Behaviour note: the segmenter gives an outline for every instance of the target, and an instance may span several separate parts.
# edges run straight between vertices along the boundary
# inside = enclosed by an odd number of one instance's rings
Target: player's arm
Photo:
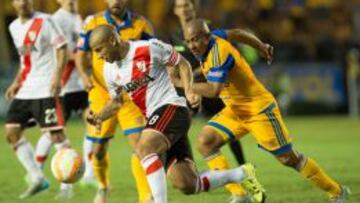
[[[11,84],[7,89],[5,93],[5,97],[7,100],[11,100],[14,97],[21,85],[21,76],[22,72],[21,68],[19,68],[16,76]]]
[[[50,92],[52,96],[56,96],[60,94],[61,88],[61,79],[65,68],[67,63],[67,59],[68,53],[66,37],[65,36],[59,25],[51,18],[47,19],[47,23],[49,23],[49,27],[48,25],[50,36],[50,40],[51,44],[56,51],[56,69],[54,74],[52,80],[50,87]]]
[[[207,82],[205,83],[195,83],[193,86],[193,90],[195,93],[205,97],[214,98],[219,97],[220,94],[228,77],[228,75],[231,70],[234,66],[235,64],[235,60],[231,53],[223,53],[222,55],[216,56],[220,58],[221,62],[221,63],[217,64],[213,64],[213,67],[210,68],[207,74]]]
[[[250,32],[244,30],[239,28],[235,28],[237,29],[231,29],[225,30],[221,29],[215,30],[212,33],[220,37],[228,40],[233,43],[241,43],[246,44],[254,48],[259,51],[260,55],[265,58],[268,62],[269,64],[273,59],[273,48],[274,47],[269,44],[263,42],[256,36]]]
[[[81,31],[80,32],[78,41],[77,46],[77,50],[75,58],[76,67],[78,71],[83,83],[86,90],[88,91],[93,88],[93,84],[88,73],[88,70],[91,66],[91,50],[89,41],[91,32],[94,26],[93,23],[94,16],[90,16],[85,19],[83,27]]]

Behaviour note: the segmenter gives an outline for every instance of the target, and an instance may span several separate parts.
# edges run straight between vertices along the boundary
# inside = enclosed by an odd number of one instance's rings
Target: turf
[[[291,117],[286,119],[288,127],[293,137],[296,149],[315,159],[331,176],[350,187],[353,193],[351,199],[353,203],[360,202],[360,162],[358,158],[360,154],[360,121],[341,117],[333,117]],[[259,179],[267,188],[268,203],[314,203],[327,202],[326,195],[299,176],[296,172],[282,166],[270,155],[258,148],[252,137],[249,135],[244,138],[242,142],[247,160],[256,165]],[[24,171],[10,148],[3,139],[0,143],[0,202],[8,203],[13,202],[43,203],[56,202],[54,199],[59,185],[54,179],[49,169],[49,164],[44,168],[51,183],[50,190],[24,201],[17,200],[18,195],[25,189],[26,185],[24,181]],[[112,189],[110,202],[127,203],[135,203],[137,197],[129,165],[131,152],[126,139],[120,133],[113,139],[110,148],[112,162],[111,169],[111,175]],[[229,195],[223,188],[203,195],[186,196],[173,189],[169,182],[169,203],[204,203],[220,203],[227,202]],[[84,129],[80,121],[71,120],[66,131],[76,149],[81,150]],[[75,189],[76,196],[68,202],[84,203],[91,202],[95,193],[95,188],[82,188],[76,184]],[[193,123],[190,136],[193,141],[206,120],[201,118],[195,118]],[[26,136],[34,143],[37,139],[39,132],[36,127],[26,132]],[[205,163],[198,153],[194,151],[199,170],[205,170]],[[234,167],[235,162],[226,146],[224,152],[229,155]],[[4,135],[4,130],[1,126],[0,133]]]

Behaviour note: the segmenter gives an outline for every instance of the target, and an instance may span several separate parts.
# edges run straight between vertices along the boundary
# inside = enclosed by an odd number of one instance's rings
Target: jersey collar
[[[205,62],[206,59],[210,51],[215,44],[215,38],[212,36],[211,36],[209,41],[208,46],[205,53],[201,56],[200,57],[201,62]]]
[[[131,13],[130,11],[126,11],[126,12],[123,18],[123,22],[120,25],[116,24],[115,20],[112,18],[111,13],[109,10],[106,10],[105,15],[106,21],[110,24],[114,26],[118,32],[123,29],[132,26]]]

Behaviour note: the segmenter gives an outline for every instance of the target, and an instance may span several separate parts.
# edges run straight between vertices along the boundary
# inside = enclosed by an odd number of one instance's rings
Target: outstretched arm
[[[224,85],[223,83],[208,82],[206,83],[194,83],[193,86],[193,92],[204,97],[211,98],[215,98],[219,97],[220,94],[222,89],[223,89]]]

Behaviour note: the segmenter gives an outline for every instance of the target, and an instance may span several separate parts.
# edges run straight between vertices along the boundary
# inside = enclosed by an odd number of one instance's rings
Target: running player
[[[65,122],[70,118],[72,111],[80,116],[84,116],[88,105],[87,98],[87,93],[84,89],[79,75],[75,67],[74,57],[76,50],[76,45],[79,34],[82,27],[82,21],[80,16],[77,12],[77,0],[57,0],[61,7],[53,14],[53,18],[63,31],[66,37],[68,44],[68,56],[69,60],[62,77],[62,96],[64,111]],[[40,167],[42,168],[52,146],[52,142],[48,133],[44,133],[40,138],[35,149],[35,159]],[[56,198],[57,199],[70,199],[73,195],[72,185],[70,184],[61,183],[60,191]],[[57,144],[54,148],[58,148]]]
[[[19,160],[26,170],[31,182],[29,187],[19,198],[27,198],[43,190],[48,188],[49,184],[42,172],[35,162],[33,148],[23,135],[23,132],[30,118],[34,118],[40,126],[43,132],[49,132],[52,142],[57,143],[62,147],[70,147],[63,132],[64,122],[63,114],[60,101],[58,96],[61,89],[61,76],[66,63],[67,49],[67,44],[65,36],[61,30],[49,15],[34,11],[32,0],[13,0],[12,3],[16,11],[18,18],[11,23],[9,27],[11,36],[20,56],[21,66],[16,77],[11,85],[6,92],[6,98],[12,100],[6,117],[5,132],[7,140],[14,149]]]
[[[111,25],[116,29],[120,37],[124,40],[149,39],[153,33],[152,27],[145,18],[127,10],[127,0],[105,0],[108,8],[106,11],[90,16],[85,20],[85,24],[82,32],[78,47],[79,49],[77,55],[79,64],[78,65],[79,71],[85,86],[89,92],[90,109],[95,112],[99,112],[111,98],[106,90],[106,85],[103,76],[103,67],[104,61],[98,58],[97,54],[91,52],[89,44],[89,37],[93,29],[100,25]],[[84,154],[93,154],[92,158],[94,173],[99,183],[99,189],[95,201],[105,202],[107,197],[109,182],[108,172],[109,168],[109,157],[107,153],[108,142],[114,135],[117,123],[119,123],[122,129],[124,134],[128,137],[130,145],[134,148],[141,132],[145,125],[145,119],[138,108],[131,102],[127,96],[124,96],[124,107],[116,115],[104,122],[103,127],[99,133],[94,127],[88,127],[88,135],[84,141],[86,146],[92,145],[88,143],[94,143],[93,149],[93,153],[91,148],[85,148]],[[132,170],[136,183],[140,202],[148,202],[151,198],[151,194],[147,184],[144,172],[139,161],[138,157],[134,154],[131,162]],[[87,68],[92,66],[92,74],[91,79],[87,74]],[[89,63],[89,57],[92,57],[92,64]]]
[[[123,100],[122,95],[126,91],[148,120],[145,128],[142,132],[135,150],[141,159],[141,163],[147,175],[147,179],[151,189],[154,203],[167,203],[166,178],[168,176],[175,187],[186,194],[194,194],[220,187],[230,182],[241,182],[247,180],[252,183],[254,188],[258,188],[253,166],[249,164],[232,170],[207,171],[198,175],[193,159],[190,145],[187,135],[191,121],[185,98],[178,96],[167,72],[167,66],[179,70],[181,80],[184,86],[186,98],[191,105],[198,105],[200,98],[192,92],[192,73],[190,64],[169,45],[155,39],[144,41],[127,42],[120,40],[116,32],[112,27],[104,25],[93,30],[90,39],[90,45],[99,57],[107,61],[104,68],[104,75],[107,86],[112,99],[99,113],[90,112],[87,120],[101,130],[102,122],[109,118],[122,108]],[[166,157],[165,168],[158,156],[166,152]]]
[[[226,106],[223,110],[212,118],[199,134],[198,139],[198,148],[201,154],[206,157],[214,157],[219,156],[220,148],[228,141],[232,139],[239,139],[250,132],[258,142],[259,146],[273,154],[283,165],[293,168],[310,181],[328,194],[331,202],[344,203],[349,193],[348,188],[340,185],[327,175],[314,160],[293,149],[291,138],[281,116],[280,111],[274,98],[270,92],[264,88],[262,84],[255,77],[250,67],[235,48],[228,42],[211,34],[207,26],[203,20],[195,20],[187,24],[184,34],[185,39],[191,51],[201,59],[201,67],[204,74],[207,78],[207,82],[203,83],[195,83],[193,86],[193,91],[202,96],[214,98],[215,97],[221,97]]]

